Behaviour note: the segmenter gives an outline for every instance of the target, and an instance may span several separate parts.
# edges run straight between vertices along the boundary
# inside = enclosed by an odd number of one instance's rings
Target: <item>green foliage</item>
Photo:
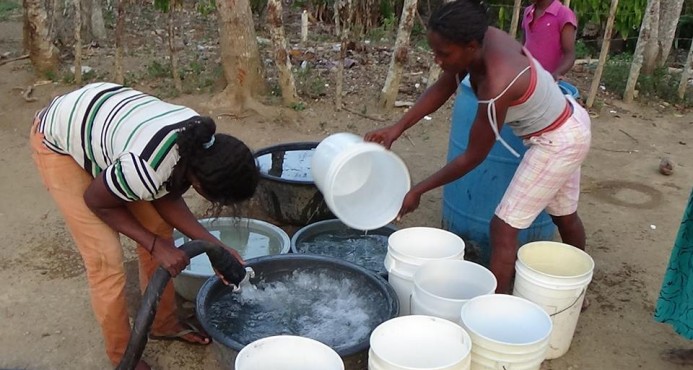
[[[297,88],[299,95],[315,99],[321,96],[325,95],[326,86],[326,82],[323,77],[320,76],[319,71],[316,71],[309,67],[305,68],[299,68],[295,73]]]
[[[199,0],[196,5],[196,9],[198,13],[204,16],[207,16],[215,12],[216,12],[216,4],[215,0]]]
[[[260,14],[263,12],[267,5],[268,0],[250,0],[251,11],[256,14]],[[300,1],[294,1],[294,6],[298,7],[297,3]],[[307,1],[301,1],[299,2],[307,3]]]
[[[620,1],[618,7],[614,25],[614,29],[619,36],[625,39],[630,36],[638,35],[639,30],[647,4],[647,0],[629,0],[625,1]],[[600,0],[572,0],[571,7],[577,16],[580,23],[584,25],[587,21],[599,24],[604,25],[608,17],[610,5],[610,1]]]
[[[650,99],[660,99],[672,103],[680,103],[687,107],[693,106],[693,92],[689,91],[682,101],[678,98],[677,91],[679,82],[681,77],[680,73],[670,73],[667,67],[656,69],[652,75],[646,75],[640,74],[636,87],[638,91],[638,98],[641,100]],[[602,77],[602,82],[606,89],[621,96],[625,90],[632,61],[632,56],[629,54],[619,54],[609,59],[606,63]]]
[[[299,102],[295,103],[291,103],[288,107],[296,111],[302,111],[306,109],[306,105],[302,102]]]
[[[578,39],[575,44],[575,55],[577,59],[583,59],[589,57],[593,57],[599,53],[599,51],[585,43],[585,41],[581,39]]]
[[[19,3],[12,0],[0,0],[0,21],[4,21],[8,19],[14,12],[16,10],[21,8],[20,4]]]
[[[154,60],[147,65],[146,69],[148,77],[153,79],[158,78],[166,78],[171,77],[172,73],[170,63],[161,63],[156,60]]]

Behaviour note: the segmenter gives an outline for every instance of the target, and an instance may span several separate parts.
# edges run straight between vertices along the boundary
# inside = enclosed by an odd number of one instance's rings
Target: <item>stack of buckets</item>
[[[370,338],[369,370],[411,370],[415,369],[478,370],[538,370],[544,360],[557,358],[566,353],[570,346],[587,288],[591,280],[594,263],[586,253],[566,244],[551,242],[538,242],[528,243],[518,250],[517,271],[513,295],[495,294],[496,280],[489,270],[480,265],[464,260],[464,242],[455,235],[441,229],[416,227],[397,231],[390,236],[385,264],[389,275],[389,280],[399,298],[401,317],[386,322],[377,327]]]
[[[389,282],[397,294],[400,305],[400,317],[384,322],[373,331],[370,339],[369,370],[538,370],[544,359],[554,359],[566,353],[570,345],[587,287],[591,280],[594,263],[586,253],[568,245],[551,242],[533,242],[520,247],[516,267],[517,273],[513,295],[495,294],[496,278],[484,267],[464,260],[465,243],[457,235],[441,229],[421,227],[398,230],[389,237],[385,263]],[[320,142],[313,157],[312,174],[330,209],[343,223],[355,229],[370,230],[382,227],[394,219],[410,186],[410,178],[406,166],[395,154],[376,144],[363,142],[362,137],[340,132]]]

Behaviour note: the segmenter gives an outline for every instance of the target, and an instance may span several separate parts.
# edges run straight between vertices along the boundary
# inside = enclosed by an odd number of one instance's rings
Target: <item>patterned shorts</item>
[[[576,212],[580,190],[580,168],[589,150],[591,139],[591,122],[587,111],[569,97],[573,106],[573,115],[564,123],[554,130],[526,139],[525,143],[529,148],[525,154],[511,182],[495,212],[498,217],[511,226],[518,229],[527,229],[542,210],[546,209],[549,214],[555,216],[564,216]]]

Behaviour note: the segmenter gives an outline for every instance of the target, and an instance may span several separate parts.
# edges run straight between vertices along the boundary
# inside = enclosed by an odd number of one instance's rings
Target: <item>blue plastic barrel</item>
[[[520,162],[520,158],[517,158],[504,147],[500,142],[496,142],[485,161],[465,176],[445,186],[443,190],[443,202],[442,223],[444,228],[462,237],[467,244],[466,255],[484,265],[488,266],[491,252],[490,243],[490,222]],[[453,110],[448,152],[448,162],[466,150],[469,137],[469,131],[477,113],[477,99],[467,80],[459,86]],[[528,229],[522,230],[519,235],[519,245],[534,241],[554,239],[556,228],[547,212],[542,212]],[[526,149],[521,140],[513,134],[509,126],[503,126],[500,135],[514,150],[523,155]]]

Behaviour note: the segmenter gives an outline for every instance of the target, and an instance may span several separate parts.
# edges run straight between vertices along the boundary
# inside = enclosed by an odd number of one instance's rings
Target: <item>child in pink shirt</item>
[[[523,44],[545,69],[553,75],[554,79],[558,80],[572,68],[575,60],[575,42],[577,23],[575,14],[558,0],[530,0],[533,4],[525,9],[522,23],[523,33]]]

